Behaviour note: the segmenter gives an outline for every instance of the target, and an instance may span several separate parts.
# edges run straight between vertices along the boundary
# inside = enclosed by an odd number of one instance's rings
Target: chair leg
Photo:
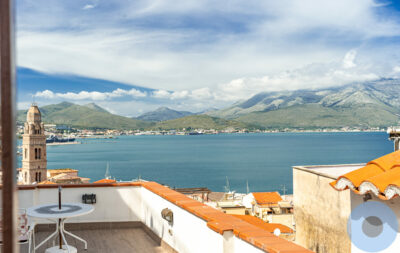
[[[36,250],[35,249],[36,245],[35,240],[35,233],[34,229],[32,233],[33,245],[33,253],[35,253]]]

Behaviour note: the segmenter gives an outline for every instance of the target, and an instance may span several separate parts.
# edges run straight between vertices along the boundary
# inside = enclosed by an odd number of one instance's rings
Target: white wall
[[[144,188],[142,190],[142,221],[161,238],[168,244],[180,253],[191,252],[223,252],[223,237],[219,234],[208,228],[206,222],[198,217]],[[161,216],[161,212],[164,208],[168,208],[172,210],[174,217],[174,222],[172,227]],[[172,236],[169,232],[169,229],[172,233]]]
[[[98,187],[86,188],[82,187],[72,188],[64,188],[62,191],[62,203],[73,202],[82,202],[82,194],[96,194],[97,201],[94,205],[95,209],[91,214],[66,220],[69,222],[107,222],[130,221],[140,221],[141,207],[141,187],[129,186],[131,187]],[[39,188],[32,190],[18,190],[19,208],[26,208],[40,204],[57,203],[58,199],[58,188]],[[49,223],[45,221],[37,221],[40,223]]]
[[[68,220],[67,222],[107,222],[130,221],[141,221],[165,242],[177,251],[181,253],[213,252],[234,253],[259,253],[263,251],[252,245],[238,238],[231,232],[226,232],[222,235],[210,229],[207,225],[206,221],[183,209],[173,204],[165,199],[143,187],[127,186],[119,187],[88,187],[64,188],[62,193],[63,203],[72,202],[80,202],[83,194],[96,194],[97,201],[94,205],[95,209],[93,213],[83,216]],[[58,188],[37,188],[35,189],[18,191],[19,207],[26,208],[40,204],[57,203],[58,197]],[[174,222],[172,226],[165,220],[161,216],[161,212],[164,208],[168,208],[172,210],[174,217]],[[38,223],[49,223],[45,220]]]
[[[247,242],[242,240],[241,239],[234,236],[234,251],[231,252],[240,253],[263,253],[264,251],[256,247],[255,247]]]

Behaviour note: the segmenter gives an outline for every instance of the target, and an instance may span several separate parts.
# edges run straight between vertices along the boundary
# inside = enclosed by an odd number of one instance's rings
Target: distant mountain
[[[192,129],[208,129],[223,130],[229,128],[239,129],[248,128],[252,129],[257,127],[251,124],[249,124],[232,120],[227,120],[206,115],[193,115],[187,116],[182,118],[159,122],[151,128],[157,130],[159,129],[164,130],[169,130],[173,129],[178,130],[191,128]]]
[[[74,127],[89,128],[123,129],[136,129],[145,128],[153,125],[150,123],[121,116],[112,114],[94,103],[85,105],[79,105],[67,102],[63,102],[61,103],[40,107],[43,122],[48,123],[69,125]],[[17,116],[18,123],[24,123],[26,120],[26,114],[27,110],[19,110]]]
[[[153,111],[145,113],[140,116],[135,119],[137,119],[145,121],[156,122],[181,118],[186,116],[193,115],[193,113],[186,111],[178,111],[165,107],[161,107]]]
[[[280,92],[268,92],[260,93],[245,101],[237,103],[228,108],[216,111],[208,112],[207,115],[228,119],[234,119],[241,122],[254,124],[268,128],[280,128],[284,127],[299,128],[338,127],[350,126],[373,127],[379,126],[384,127],[398,124],[400,119],[400,79],[381,79],[377,81],[354,84],[334,88],[315,90],[303,90]]]
[[[108,111],[94,103],[90,103],[85,105],[84,106],[88,108],[99,112],[103,112],[108,113]]]

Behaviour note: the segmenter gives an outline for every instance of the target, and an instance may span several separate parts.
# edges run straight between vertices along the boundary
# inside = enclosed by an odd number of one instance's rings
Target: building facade
[[[36,104],[32,104],[27,113],[27,121],[25,122],[24,129],[22,148],[22,167],[20,171],[22,180],[21,184],[30,184],[39,183],[47,179],[47,164],[46,143],[46,139],[44,125],[41,120],[41,112]]]

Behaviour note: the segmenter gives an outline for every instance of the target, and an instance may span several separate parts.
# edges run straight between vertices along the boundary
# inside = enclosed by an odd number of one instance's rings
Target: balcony
[[[247,222],[227,214],[189,198],[182,194],[154,182],[131,182],[127,183],[108,183],[69,185],[63,185],[63,202],[82,202],[82,194],[96,194],[97,200],[94,211],[88,215],[74,218],[67,221],[66,229],[74,232],[88,241],[88,252],[222,252],[247,252],[251,253],[270,252],[311,252],[295,244],[275,236],[270,233]],[[18,194],[19,208],[26,208],[41,204],[57,203],[58,193],[58,185],[29,185],[27,186],[19,186]],[[48,222],[38,220],[36,241],[40,241],[54,230]],[[166,207],[173,212],[173,223],[169,222],[162,217],[161,213]],[[81,243],[67,236],[68,243],[82,250]],[[45,248],[52,246],[51,243],[43,247],[37,252],[44,252]]]
[[[75,225],[77,224],[70,224],[65,228],[82,238],[84,238],[88,243],[88,253],[99,253],[118,252],[122,253],[127,252],[133,253],[137,252],[156,253],[172,252],[165,249],[165,245],[162,245],[162,241],[150,231],[144,228],[139,224],[127,222],[122,223],[108,223],[98,224],[90,223]],[[49,234],[55,230],[55,226],[40,225],[37,229],[36,238],[36,245],[45,239]],[[70,244],[77,248],[78,252],[84,252],[83,244],[75,239],[67,235],[66,237],[69,244]],[[46,248],[49,248],[53,246],[52,242],[48,242],[36,252],[39,253],[44,253]]]

